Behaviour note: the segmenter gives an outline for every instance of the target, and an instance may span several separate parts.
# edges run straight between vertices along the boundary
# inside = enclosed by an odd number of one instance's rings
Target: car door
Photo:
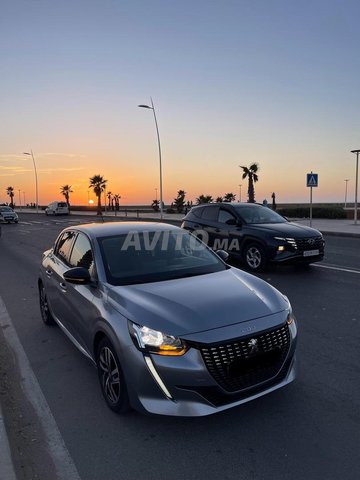
[[[218,227],[217,220],[218,215],[219,207],[218,205],[208,205],[203,208],[201,219],[201,224],[203,231],[204,229],[205,234],[203,238],[199,235],[197,236],[211,247],[212,247],[214,242],[215,238],[217,238],[217,231]]]
[[[240,220],[235,216],[235,214],[225,207],[221,207],[218,212],[217,225],[215,232],[216,238],[214,242],[214,250],[222,249],[234,254],[239,253],[242,237],[242,229]]]
[[[93,325],[99,314],[93,302],[94,295],[97,291],[97,278],[93,251],[90,240],[83,232],[79,232],[76,238],[70,255],[69,264],[71,268],[78,267],[86,268],[90,272],[91,283],[87,284],[72,284],[66,281],[66,299],[67,305],[70,311],[67,321],[68,328],[74,337],[86,351],[90,354],[92,346],[92,335]]]
[[[44,266],[45,270],[45,285],[47,296],[51,311],[58,321],[66,328],[69,315],[69,309],[66,300],[66,285],[62,274],[69,269],[69,260],[76,234],[74,230],[68,230],[61,234],[56,243],[53,252],[50,253]]]

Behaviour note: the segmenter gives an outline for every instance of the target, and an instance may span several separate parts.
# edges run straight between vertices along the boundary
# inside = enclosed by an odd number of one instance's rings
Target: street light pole
[[[34,151],[30,150],[30,153],[26,152],[22,152],[24,153],[22,154],[29,155],[32,157],[34,169],[35,174],[36,190],[36,213],[38,213],[38,181],[37,170],[35,161],[34,157],[33,152]]]
[[[18,189],[19,197],[19,203],[20,211],[22,209],[21,200],[21,191],[22,190]]]
[[[356,165],[355,184],[355,195],[354,214],[354,220],[355,226],[357,223],[357,208],[358,188],[358,170],[359,156],[360,150],[354,150],[350,152],[356,154]]]
[[[239,203],[241,203],[241,192],[242,184],[237,185],[239,186]]]
[[[152,110],[153,112],[156,129],[158,142],[159,157],[160,171],[160,217],[162,220],[163,216],[163,196],[162,175],[162,162],[161,149],[160,138],[157,120],[155,109],[152,99],[153,98],[150,98],[151,102],[151,106],[147,105],[138,105],[138,107],[142,108],[146,108]]]
[[[345,180],[345,195],[344,208],[346,208],[347,204],[347,191],[348,183],[349,179],[345,179],[344,182]]]

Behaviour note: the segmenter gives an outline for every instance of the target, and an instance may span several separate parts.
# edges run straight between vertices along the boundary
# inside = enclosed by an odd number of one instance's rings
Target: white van
[[[48,215],[68,215],[69,213],[69,209],[66,202],[59,202],[55,201],[55,202],[50,203],[48,207],[45,210],[45,214]]]

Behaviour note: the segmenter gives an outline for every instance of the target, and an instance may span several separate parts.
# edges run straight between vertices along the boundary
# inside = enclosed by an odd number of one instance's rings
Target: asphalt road
[[[17,225],[3,225],[0,243],[0,293],[10,314],[29,360],[82,480],[123,479],[262,479],[341,479],[360,479],[359,449],[360,441],[360,370],[359,365],[360,321],[359,304],[360,271],[359,238],[326,237],[326,259],[321,265],[303,269],[292,267],[273,268],[261,276],[289,297],[298,321],[299,330],[298,361],[299,370],[297,380],[286,388],[241,406],[213,416],[193,419],[143,416],[134,412],[126,416],[118,416],[108,410],[102,398],[95,369],[75,348],[57,327],[50,328],[43,325],[39,314],[36,281],[42,252],[52,244],[60,230],[68,224],[68,219],[38,218],[30,213]],[[70,222],[84,221],[89,219],[71,217]]]

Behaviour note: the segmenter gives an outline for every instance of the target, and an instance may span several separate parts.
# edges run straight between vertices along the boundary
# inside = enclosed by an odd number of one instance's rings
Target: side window
[[[203,208],[202,217],[202,219],[212,221],[216,221],[217,217],[218,207],[216,206],[209,206],[211,207],[207,207]]]
[[[55,255],[66,264],[69,264],[69,258],[75,234],[73,231],[65,231],[59,239],[56,246]]]
[[[83,267],[89,270],[90,274],[93,275],[94,266],[94,262],[92,248],[89,240],[83,233],[79,233],[75,241],[72,251],[70,259],[70,267]]]
[[[202,211],[205,209],[202,207],[196,207],[191,209],[191,213],[196,217],[201,218]]]
[[[231,213],[228,211],[224,209],[220,209],[218,217],[218,222],[226,224],[228,220],[236,221],[236,217]]]

